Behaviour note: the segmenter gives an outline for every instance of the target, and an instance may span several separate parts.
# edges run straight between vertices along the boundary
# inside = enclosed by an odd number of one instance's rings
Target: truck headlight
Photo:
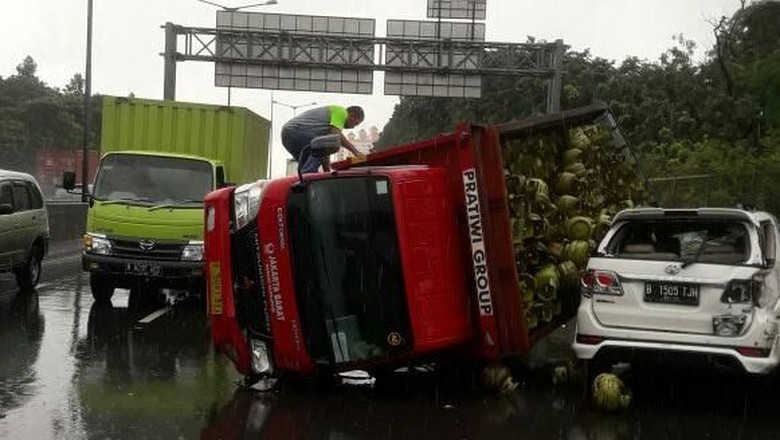
[[[236,230],[241,229],[256,218],[261,200],[262,190],[267,181],[260,180],[256,182],[243,185],[237,188],[234,193],[234,209]]]
[[[266,343],[262,341],[254,339],[250,339],[250,342],[252,354],[252,365],[253,371],[257,374],[266,374],[271,375],[273,372],[273,367],[271,361],[268,347]]]
[[[202,261],[204,253],[204,247],[203,242],[198,242],[192,241],[183,248],[181,258],[184,261]]]
[[[110,255],[112,252],[112,245],[110,240],[105,237],[107,236],[100,234],[85,234],[84,237],[84,250],[91,253],[99,255]]]

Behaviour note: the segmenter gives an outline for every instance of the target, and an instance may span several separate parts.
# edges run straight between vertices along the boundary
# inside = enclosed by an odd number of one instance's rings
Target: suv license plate
[[[161,273],[161,268],[159,265],[144,263],[129,262],[125,264],[125,272],[127,273],[150,276],[159,276]]]
[[[692,284],[666,283],[661,282],[647,282],[645,286],[644,301],[649,302],[690,305],[699,305],[699,286]]]

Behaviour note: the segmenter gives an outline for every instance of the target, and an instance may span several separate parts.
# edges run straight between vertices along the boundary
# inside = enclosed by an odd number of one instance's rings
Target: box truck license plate
[[[125,264],[125,273],[149,276],[159,276],[161,273],[161,267],[158,265],[147,263],[129,262]]]

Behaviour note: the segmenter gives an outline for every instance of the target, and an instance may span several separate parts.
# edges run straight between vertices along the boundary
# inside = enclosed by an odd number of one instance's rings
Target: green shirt
[[[302,129],[310,132],[317,136],[325,135],[330,133],[332,126],[341,130],[345,128],[345,124],[349,116],[346,108],[336,105],[329,105],[331,106],[320,107],[308,110],[290,120],[284,125],[283,129]]]

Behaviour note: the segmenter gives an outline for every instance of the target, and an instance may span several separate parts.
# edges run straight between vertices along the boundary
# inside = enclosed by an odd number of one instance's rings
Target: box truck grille
[[[150,248],[146,242],[146,251],[142,246],[142,242],[138,240],[124,239],[114,239],[112,242],[112,248],[113,256],[152,260],[180,260],[182,251],[186,243],[175,243],[155,242]]]
[[[235,301],[241,305],[236,305],[236,310],[240,312],[238,318],[242,327],[248,329],[253,335],[270,339],[270,322],[266,305],[266,295],[258,233],[258,227],[257,218],[246,226],[232,235],[231,243],[232,263],[234,278]]]

